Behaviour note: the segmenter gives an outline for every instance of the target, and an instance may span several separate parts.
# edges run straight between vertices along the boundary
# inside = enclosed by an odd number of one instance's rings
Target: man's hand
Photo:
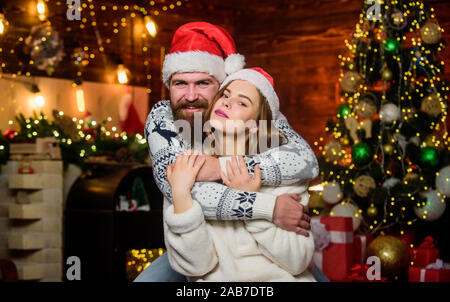
[[[308,213],[308,208],[299,203],[301,198],[298,194],[294,194],[286,193],[288,194],[283,194],[277,197],[274,210],[273,217],[273,223],[277,226],[287,231],[291,231],[296,233],[299,235],[309,236],[309,233],[306,231],[311,229],[310,224],[311,219]]]
[[[205,154],[201,154],[203,155],[199,155],[198,160],[200,160],[203,156],[205,159],[205,161],[198,174],[197,173],[196,181],[205,182],[211,182],[221,180],[221,174],[220,176],[221,169],[219,161],[219,159]]]

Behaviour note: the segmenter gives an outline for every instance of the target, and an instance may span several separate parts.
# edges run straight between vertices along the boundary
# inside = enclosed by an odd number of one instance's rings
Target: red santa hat
[[[222,27],[205,22],[192,22],[181,26],[177,30],[174,35],[171,45],[170,53],[165,56],[162,72],[163,81],[168,88],[172,74],[179,72],[205,72],[215,77],[220,83],[225,79],[227,75],[243,68],[245,64],[245,57],[237,53],[235,43],[230,34]]]
[[[274,82],[272,76],[262,69],[262,68],[256,67],[254,68],[242,69],[228,76],[222,83],[220,88],[226,87],[225,86],[234,80],[242,80],[247,81],[253,84],[261,93],[267,100],[272,113],[272,117],[274,120],[278,118],[279,114],[279,99],[274,89]]]

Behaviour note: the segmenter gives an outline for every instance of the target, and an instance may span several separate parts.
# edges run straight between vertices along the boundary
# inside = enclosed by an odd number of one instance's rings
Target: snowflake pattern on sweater
[[[289,185],[316,177],[319,170],[317,160],[311,148],[306,141],[291,128],[284,116],[275,121],[275,126],[288,138],[288,143],[279,147],[270,149],[263,153],[243,157],[251,174],[254,174],[255,165],[259,164],[262,174],[262,185],[278,186]],[[167,165],[173,163],[181,152],[191,149],[190,143],[183,140],[176,129],[169,100],[163,100],[154,105],[146,120],[145,133],[153,166],[153,172],[156,184],[164,195],[172,202],[171,189],[165,174]],[[256,202],[257,198],[265,193],[252,193],[232,189],[220,183],[212,182],[196,182],[191,192],[192,196],[201,206],[206,219],[215,220],[229,220],[268,219]]]

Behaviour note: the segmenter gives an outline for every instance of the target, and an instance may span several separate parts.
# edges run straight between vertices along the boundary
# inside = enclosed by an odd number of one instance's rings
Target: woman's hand
[[[242,156],[233,157],[231,161],[227,161],[226,165],[227,167],[227,176],[221,170],[221,177],[225,185],[231,188],[244,191],[255,192],[259,192],[261,185],[261,171],[259,165],[255,165],[255,171],[253,179],[249,173],[246,165],[244,160]]]
[[[170,165],[166,168],[167,178],[171,187],[175,213],[181,213],[191,208],[193,204],[193,201],[190,192],[195,182],[196,177],[200,169],[205,161],[205,157],[200,156],[191,152],[189,153],[184,153],[179,155],[174,163]]]

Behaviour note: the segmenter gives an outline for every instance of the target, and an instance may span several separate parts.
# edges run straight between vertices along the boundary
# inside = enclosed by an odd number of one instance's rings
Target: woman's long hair
[[[252,152],[252,154],[265,152],[268,149],[282,145],[287,143],[287,139],[284,134],[277,129],[272,127],[272,113],[269,104],[267,100],[258,89],[260,109],[255,123],[260,126],[260,121],[266,121],[266,127],[258,127],[257,132],[251,135],[256,135],[256,150],[249,145],[249,129],[245,129],[246,133],[245,134],[246,141],[245,146],[245,154],[250,155],[251,149],[257,152]],[[211,118],[212,111],[217,101],[222,97],[224,92],[232,82],[230,82],[218,91],[218,92],[213,99],[205,115],[205,121],[209,121]],[[203,133],[205,134],[204,140],[208,136],[212,141],[211,145],[213,153],[210,155],[217,156],[221,154],[214,154],[215,146],[214,131],[207,131]],[[261,144],[264,139],[267,143],[264,145]],[[275,141],[271,139],[275,137]]]

